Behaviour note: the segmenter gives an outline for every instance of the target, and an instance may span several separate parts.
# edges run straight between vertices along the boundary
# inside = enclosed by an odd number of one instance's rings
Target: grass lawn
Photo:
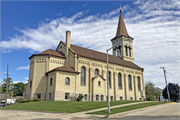
[[[19,103],[17,103],[9,105],[6,107],[0,108],[5,110],[9,109],[10,110],[25,110],[40,111],[57,112],[73,113],[78,112],[91,110],[101,108],[107,107],[107,101],[97,101],[99,102],[93,101],[39,101],[35,102]],[[138,102],[144,102],[142,101],[133,101],[129,100],[127,101],[111,101],[110,104],[112,106],[124,104]]]
[[[113,108],[109,111],[111,111],[111,113],[107,113],[108,110],[104,110],[95,112],[88,113],[86,114],[90,114],[105,115],[110,115],[114,114],[128,111],[137,109],[146,107],[151,106],[162,104],[165,104],[165,102],[151,102],[147,103],[144,103],[132,105],[115,108]]]

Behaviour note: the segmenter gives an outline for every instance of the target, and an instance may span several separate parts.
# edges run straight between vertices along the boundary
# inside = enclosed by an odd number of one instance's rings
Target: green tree
[[[160,93],[159,92],[155,92],[155,85],[150,81],[148,82],[147,82],[145,86],[146,100],[153,101],[155,100],[154,96],[156,96],[156,97],[160,95]]]
[[[14,84],[14,86],[13,93],[17,95],[18,96],[23,96],[23,92],[25,87],[25,84],[21,82]]]
[[[3,79],[1,87],[1,93],[6,93],[6,80],[8,79]],[[9,76],[8,81],[8,93],[11,92],[12,86],[11,88],[12,83],[13,83],[11,78]]]
[[[170,83],[169,82],[168,86],[170,97],[170,99],[173,99],[173,101],[177,102],[177,100],[179,100],[180,95],[179,97],[180,90],[180,86],[178,84]],[[167,86],[166,86],[163,91],[163,97],[167,99],[168,99],[167,88]]]

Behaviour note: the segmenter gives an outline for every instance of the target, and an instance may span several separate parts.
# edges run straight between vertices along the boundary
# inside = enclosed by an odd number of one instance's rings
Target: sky
[[[144,69],[144,78],[145,82],[152,81],[156,87],[165,88],[165,81],[163,71],[160,67],[165,67],[167,72],[167,81],[173,83],[180,83],[180,0],[144,0],[112,1],[57,1],[1,1],[1,12],[0,47],[0,81],[6,78],[7,67],[7,63],[9,63],[9,77],[11,77],[14,83],[21,82],[27,83],[29,72],[29,67],[30,61],[28,58],[33,54],[37,54],[47,49],[57,50],[56,49],[60,41],[65,41],[65,32],[70,29],[71,33],[71,44],[106,53],[106,49],[110,48],[112,44],[110,40],[116,35],[118,20],[120,12],[120,5],[122,5],[122,13],[128,33],[132,37],[134,38],[133,45],[133,52],[136,64]],[[113,54],[111,50],[109,54]]]

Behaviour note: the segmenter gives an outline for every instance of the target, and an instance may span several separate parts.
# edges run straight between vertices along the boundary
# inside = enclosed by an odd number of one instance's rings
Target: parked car
[[[4,107],[5,106],[5,102],[1,102],[0,105],[0,107]],[[8,102],[7,105],[10,105]]]

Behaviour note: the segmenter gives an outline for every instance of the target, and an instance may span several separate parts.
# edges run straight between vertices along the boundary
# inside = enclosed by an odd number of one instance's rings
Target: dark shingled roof
[[[50,55],[60,57],[65,58],[65,56],[61,51],[51,50],[53,49],[49,49],[47,50],[46,50],[38,54],[33,54],[33,55],[29,57],[29,59],[33,57],[33,56],[46,55]]]
[[[75,71],[73,68],[69,67],[61,66],[63,67],[58,67],[47,72],[45,73],[47,74],[53,71],[62,71],[74,73],[78,73],[79,75],[79,72]]]

